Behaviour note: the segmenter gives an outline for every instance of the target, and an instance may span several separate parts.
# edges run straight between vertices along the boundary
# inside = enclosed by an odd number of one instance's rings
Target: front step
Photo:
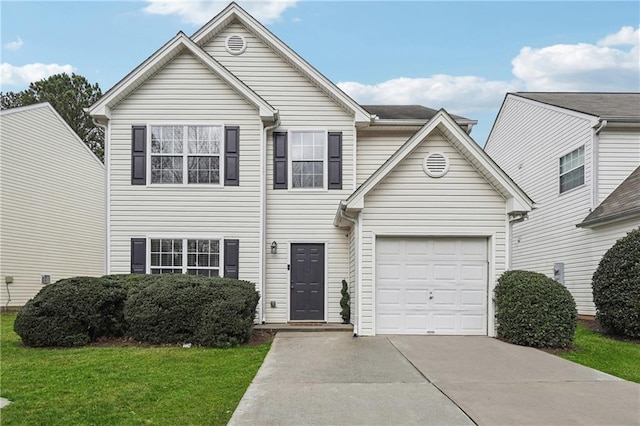
[[[254,330],[267,330],[273,332],[348,332],[353,333],[353,324],[329,323],[309,323],[291,322],[293,323],[279,324],[260,324],[254,326]]]

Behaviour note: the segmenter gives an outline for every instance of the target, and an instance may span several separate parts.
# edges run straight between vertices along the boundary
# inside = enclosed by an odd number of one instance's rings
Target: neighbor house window
[[[290,154],[291,188],[317,188],[321,189],[325,187],[326,144],[327,136],[326,132],[322,131],[291,131]]]
[[[584,146],[579,148],[560,158],[559,163],[559,180],[560,194],[571,189],[575,188],[584,184]]]
[[[222,126],[157,126],[150,126],[151,184],[220,184],[220,153],[222,141]]]
[[[220,241],[208,239],[150,239],[150,274],[166,274],[171,273],[212,276],[220,276]]]

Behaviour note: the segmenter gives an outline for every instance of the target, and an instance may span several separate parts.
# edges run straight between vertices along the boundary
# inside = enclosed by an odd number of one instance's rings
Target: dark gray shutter
[[[225,168],[225,175],[224,182],[225,186],[239,186],[239,126],[225,126],[225,156],[224,160]]]
[[[274,189],[287,189],[288,186],[287,175],[288,166],[287,161],[287,132],[273,132],[274,146],[274,164],[273,185]]]
[[[328,132],[328,189],[342,189],[342,132]]]
[[[131,136],[132,142],[131,182],[132,185],[146,185],[146,126],[132,126]]]
[[[238,279],[239,250],[239,240],[235,239],[224,239],[224,277]]]
[[[131,274],[146,274],[146,238],[131,238]]]

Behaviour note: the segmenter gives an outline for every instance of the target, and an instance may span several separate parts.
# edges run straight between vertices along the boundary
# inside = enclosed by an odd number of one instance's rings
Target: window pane
[[[152,183],[182,183],[182,157],[178,156],[151,156],[151,173]]]
[[[292,163],[292,187],[297,188],[297,187],[308,188],[322,188],[324,183],[323,174],[323,162],[319,161],[297,161]]]
[[[206,184],[219,183],[219,167],[220,157],[203,157],[205,156],[193,157],[189,156],[188,159],[188,183],[202,183]]]
[[[188,154],[214,154],[218,155],[220,152],[220,147],[222,132],[222,128],[219,126],[188,126]]]
[[[560,177],[560,194],[571,189],[575,188],[584,184],[584,165],[578,168],[567,173]]]

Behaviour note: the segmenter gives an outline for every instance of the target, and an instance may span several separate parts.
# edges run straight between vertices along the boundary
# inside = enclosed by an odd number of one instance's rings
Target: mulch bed
[[[181,347],[183,344],[170,344],[154,345],[147,343],[137,341],[130,337],[103,337],[87,345],[90,347],[139,347],[143,348],[156,347]],[[276,334],[269,330],[254,330],[251,339],[247,342],[239,346],[257,346],[262,344],[271,342]]]

